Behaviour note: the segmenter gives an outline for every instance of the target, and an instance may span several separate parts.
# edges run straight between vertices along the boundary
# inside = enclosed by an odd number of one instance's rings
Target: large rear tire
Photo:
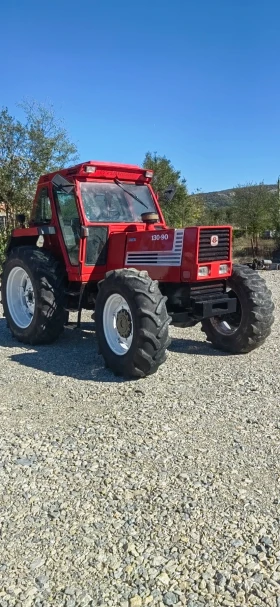
[[[271,298],[271,292],[267,287],[265,280],[255,271],[244,265],[234,265],[232,276],[228,279],[229,295],[237,298],[237,310],[234,314],[202,320],[202,330],[206,335],[208,341],[212,342],[213,346],[217,349],[235,354],[242,353],[247,353],[262,345],[270,334],[272,325],[274,321],[273,310],[274,312],[274,305]]]
[[[157,282],[152,280],[145,271],[140,271],[133,269],[123,269],[107,273],[105,280],[101,283],[95,306],[95,319],[96,331],[100,352],[103,356],[106,364],[116,375],[121,375],[125,377],[140,378],[154,373],[166,359],[166,350],[170,342],[168,334],[168,329],[170,322],[165,303],[167,299],[161,293]]]
[[[65,295],[65,271],[59,262],[49,253],[32,246],[22,246],[12,250],[4,266],[2,280],[2,304],[9,328],[16,339],[21,342],[33,345],[50,343],[57,339],[63,330],[65,321],[64,299]]]

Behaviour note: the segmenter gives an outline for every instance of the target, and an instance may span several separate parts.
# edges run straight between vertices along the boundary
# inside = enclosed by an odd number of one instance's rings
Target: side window
[[[80,240],[80,221],[74,193],[73,192],[67,193],[59,191],[54,188],[53,193],[57,208],[58,216],[62,233],[71,264],[74,265],[78,265]]]
[[[31,220],[35,223],[50,223],[52,216],[51,203],[47,187],[43,187],[39,192],[36,199],[35,206],[33,209]]]

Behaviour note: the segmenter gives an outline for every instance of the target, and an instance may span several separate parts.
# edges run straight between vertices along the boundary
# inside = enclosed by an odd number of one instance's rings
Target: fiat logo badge
[[[217,235],[212,235],[211,238],[211,246],[213,246],[213,247],[218,245],[219,241],[219,239]]]

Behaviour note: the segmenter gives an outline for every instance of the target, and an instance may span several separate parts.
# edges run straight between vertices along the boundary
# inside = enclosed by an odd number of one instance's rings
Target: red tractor
[[[42,176],[39,181],[30,221],[26,228],[24,216],[17,216],[21,226],[12,232],[8,245],[2,277],[2,302],[8,325],[13,335],[21,342],[34,345],[50,343],[59,337],[68,321],[69,311],[77,311],[79,327],[82,309],[93,310],[99,348],[107,366],[117,374],[129,377],[143,377],[156,371],[166,358],[166,351],[170,342],[168,331],[170,323],[180,327],[189,327],[201,322],[208,341],[221,350],[233,353],[249,352],[263,343],[270,333],[274,307],[265,282],[256,272],[245,266],[232,265],[232,231],[230,226],[168,228],[151,185],[153,172],[137,166],[88,161],[54,173]],[[171,200],[175,189],[171,186],[165,193],[166,203]]]

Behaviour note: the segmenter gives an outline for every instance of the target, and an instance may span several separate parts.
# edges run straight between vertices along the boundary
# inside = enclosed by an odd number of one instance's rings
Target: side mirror
[[[74,188],[74,184],[70,182],[59,174],[57,174],[53,177],[52,182],[53,186],[57,189],[64,192],[65,193],[70,193]]]
[[[170,185],[165,189],[163,193],[163,197],[166,202],[171,202],[176,192],[176,186],[174,185]]]
[[[24,228],[25,226],[26,217],[25,214],[17,214],[16,217],[16,222],[20,224],[21,228]]]

